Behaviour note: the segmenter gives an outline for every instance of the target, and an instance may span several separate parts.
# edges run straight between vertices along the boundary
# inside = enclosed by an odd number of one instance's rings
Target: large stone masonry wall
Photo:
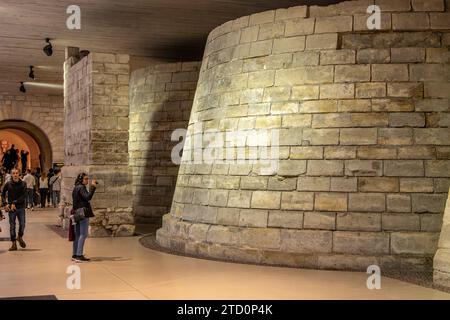
[[[158,64],[132,72],[130,80],[130,132],[129,141],[130,163],[133,173],[133,208],[136,218],[136,223],[143,223],[160,224],[162,215],[170,211],[179,165],[173,162],[171,156],[172,150],[180,141],[172,141],[171,137],[174,130],[187,128],[200,68],[202,62],[176,63]]]
[[[31,95],[27,94],[17,95],[10,95],[0,94],[0,121],[7,120],[19,120],[28,122],[38,127],[47,137],[51,146],[52,152],[51,158],[53,162],[64,162],[63,123],[63,100],[62,96],[44,95]]]
[[[450,182],[450,65],[450,13],[445,11],[445,1],[395,0],[381,1],[350,1],[327,7],[307,6],[263,12],[228,22],[212,31],[208,38],[189,125],[188,140],[195,140],[194,125],[202,125],[203,129],[220,132],[242,130],[279,130],[279,165],[276,171],[262,173],[260,164],[193,164],[187,157],[204,148],[188,154],[186,145],[170,214],[163,216],[163,227],[157,232],[157,240],[163,246],[198,256],[249,262],[317,268],[366,270],[373,263],[384,268],[430,270],[442,225],[442,216]],[[367,7],[375,2],[382,10],[382,30],[367,30]],[[251,148],[245,144],[241,146],[249,153]]]
[[[92,53],[74,65],[71,57],[65,64],[65,165],[63,169],[63,201],[67,204],[66,213],[70,208],[72,199],[71,194],[76,176],[81,172],[85,172],[100,182],[92,202],[96,217],[90,220],[90,236],[128,236],[134,233],[134,218],[132,210],[132,193],[131,186],[132,178],[128,160],[129,100],[129,55],[98,53]]]

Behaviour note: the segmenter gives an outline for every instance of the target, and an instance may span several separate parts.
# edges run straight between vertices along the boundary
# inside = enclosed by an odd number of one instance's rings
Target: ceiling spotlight
[[[20,82],[21,84],[20,89],[19,87],[20,92],[25,93],[26,91],[25,87],[23,83],[24,82]]]
[[[52,45],[49,38],[46,38],[46,43],[48,43],[43,49],[44,53],[48,56],[51,56],[53,54]]]
[[[35,74],[34,76],[33,66],[30,66],[30,68],[29,77],[34,80],[35,80]]]

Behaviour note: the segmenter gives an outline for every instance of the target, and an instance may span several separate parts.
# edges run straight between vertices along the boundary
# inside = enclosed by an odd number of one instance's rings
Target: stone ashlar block
[[[416,177],[420,177],[424,176],[424,166],[423,161],[419,160],[388,160],[384,162],[384,172],[385,176],[398,176],[409,177],[407,176]]]
[[[399,182],[398,178],[374,177],[359,177],[358,180],[358,190],[361,192],[399,192]]]
[[[370,159],[374,160],[385,159],[397,159],[397,150],[392,148],[382,147],[359,147],[357,152],[359,160],[360,159]]]
[[[282,192],[281,205],[281,209],[286,210],[312,210],[314,203],[314,193],[310,192],[298,192]]]
[[[308,141],[312,145],[338,145],[339,143],[339,130],[337,129],[304,129],[303,132],[303,139],[304,141]]]
[[[388,195],[387,196],[387,211],[390,212],[397,212],[402,213],[411,212],[411,196],[407,194],[390,194]]]
[[[281,242],[281,232],[279,229],[263,228],[246,228],[241,231],[240,240],[240,245],[246,245],[250,247],[256,248],[269,249],[279,249]]]
[[[416,213],[443,213],[445,208],[445,204],[447,199],[447,194],[411,194],[412,202],[412,211]]]
[[[389,234],[377,232],[359,232],[339,231],[333,232],[333,252],[338,253],[366,255],[380,255],[389,254]]]
[[[332,248],[332,240],[333,236],[331,231],[303,230],[281,230],[281,249],[285,251],[307,253],[330,253]]]
[[[347,194],[343,193],[317,193],[315,196],[315,210],[320,211],[347,211]]]
[[[355,58],[356,54],[354,50],[325,50],[320,52],[320,64],[323,65],[339,65],[354,64],[355,62]]]
[[[450,29],[450,12],[445,12],[447,13],[430,13],[430,17],[431,29],[441,29],[446,30]]]
[[[381,145],[413,145],[413,130],[408,128],[380,128],[378,131],[378,143]]]
[[[336,229],[340,231],[381,231],[381,213],[355,213],[338,213],[336,221]]]
[[[357,62],[360,64],[382,64],[389,63],[390,61],[390,54],[391,54],[389,49],[367,49],[357,50]]]
[[[429,161],[425,161],[425,172],[427,177],[450,177],[450,161],[446,160],[431,160]]]
[[[430,28],[430,20],[428,14],[424,13],[413,12],[411,13],[396,13],[392,14],[392,24],[393,30],[409,31],[410,30],[426,30]]]
[[[353,16],[337,16],[335,17],[320,17],[316,18],[315,34],[325,33],[342,32],[347,32],[352,31],[353,23]]]
[[[381,98],[386,96],[387,89],[386,88],[386,83],[382,82],[373,82],[371,83],[358,83],[356,84],[355,93],[356,98]]]
[[[342,176],[344,171],[344,162],[339,160],[309,160],[308,162],[307,175],[312,176]]]
[[[395,232],[391,234],[391,250],[392,254],[404,254],[427,255],[431,255],[435,254],[439,237],[439,233],[428,233],[422,232],[418,233],[410,232]]]
[[[359,193],[355,194],[349,194],[349,200],[348,210],[355,212],[384,212],[386,208],[386,202],[384,194],[374,193]]]
[[[303,229],[303,224],[304,216],[303,212],[287,211],[276,211],[272,210],[269,212],[268,223],[268,227],[278,228],[299,229]]]
[[[297,183],[297,178],[287,178],[276,176],[278,177],[269,177],[268,184],[268,190],[281,191],[291,191],[296,189]]]
[[[414,130],[415,143],[421,145],[450,145],[450,130],[442,128],[425,128],[421,129],[419,128]]]
[[[240,211],[239,222],[239,226],[242,227],[252,227],[265,228],[267,227],[268,219],[268,212],[269,211],[265,210],[244,209]]]
[[[299,191],[329,191],[330,189],[330,178],[324,177],[300,177],[298,178],[297,189]]]
[[[414,11],[424,11],[428,12],[433,11],[444,11],[445,9],[445,5],[443,0],[412,0],[412,6]]]
[[[281,192],[273,191],[254,191],[252,197],[251,206],[252,208],[267,209],[279,209],[280,207]]]
[[[340,146],[336,147],[325,147],[324,152],[324,158],[329,160],[346,159],[352,159],[356,158],[356,148],[354,147]],[[313,159],[315,158],[311,158],[309,159]]]
[[[345,162],[345,176],[382,176],[382,162],[373,160],[349,160]]]
[[[303,229],[326,230],[335,230],[336,226],[336,213],[332,212],[319,212],[316,211],[312,212],[304,212],[304,222]]]
[[[429,178],[401,178],[400,181],[400,192],[411,193],[432,193],[434,190],[434,184],[433,179]]]
[[[372,81],[408,81],[408,65],[404,64],[372,64]]]
[[[341,145],[372,145],[377,144],[377,128],[356,128],[354,129],[340,129],[340,141]]]
[[[328,33],[326,34],[322,34],[308,35],[306,39],[306,50],[310,50],[331,49],[337,49],[338,47],[338,34],[336,33]]]
[[[391,62],[394,63],[413,63],[424,62],[425,60],[425,49],[423,48],[392,48],[391,51]]]
[[[316,84],[333,83],[333,66],[305,66],[307,67],[293,68],[294,69],[277,70],[275,77],[275,86],[283,86],[287,85],[292,86],[297,85],[312,84]]]
[[[384,231],[420,231],[421,225],[420,219],[420,215],[410,214],[406,214],[383,214],[382,224],[383,223],[382,227]]]
[[[335,75],[334,82],[369,82],[371,76],[370,65],[358,64],[360,65],[341,65],[335,67]]]

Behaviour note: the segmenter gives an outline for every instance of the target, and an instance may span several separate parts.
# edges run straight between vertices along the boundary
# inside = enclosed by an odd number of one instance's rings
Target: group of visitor
[[[9,251],[18,251],[17,242],[21,248],[26,248],[27,245],[23,239],[25,230],[26,218],[26,208],[33,210],[35,202],[33,195],[36,188],[39,189],[39,194],[41,198],[40,207],[45,207],[47,197],[51,188],[53,206],[59,203],[60,199],[61,185],[61,175],[60,170],[49,170],[49,174],[45,173],[40,174],[40,170],[36,170],[33,174],[29,168],[23,178],[16,167],[8,171],[2,172],[2,183],[3,185],[1,195],[2,209],[0,212],[0,222],[8,213],[10,229],[10,239],[12,243]],[[88,235],[89,221],[94,215],[90,202],[96,190],[97,181],[93,179],[89,189],[87,187],[89,183],[89,178],[86,173],[82,173],[77,176],[72,194],[72,199],[73,207],[70,219],[70,233],[73,233],[72,260],[76,262],[85,262],[91,260],[84,256],[84,247],[85,241]],[[16,219],[19,223],[18,234],[16,231]]]
[[[9,149],[4,153],[2,158],[1,161],[1,166],[8,172],[9,172],[14,168],[21,166],[21,171],[23,175],[26,172],[28,163],[28,159],[29,151],[16,149],[14,144],[12,144],[10,149]]]

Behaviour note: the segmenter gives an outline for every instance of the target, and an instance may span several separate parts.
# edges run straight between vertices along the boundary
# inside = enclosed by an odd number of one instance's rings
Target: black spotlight
[[[51,56],[53,54],[52,45],[49,38],[46,38],[46,43],[48,43],[43,49],[44,53],[48,56]]]
[[[20,90],[19,88],[20,92],[25,93],[26,93],[26,90],[24,85],[23,82],[19,82],[21,83]]]
[[[29,77],[34,80],[35,80],[35,74],[34,76],[33,66],[30,66],[30,68]]]

